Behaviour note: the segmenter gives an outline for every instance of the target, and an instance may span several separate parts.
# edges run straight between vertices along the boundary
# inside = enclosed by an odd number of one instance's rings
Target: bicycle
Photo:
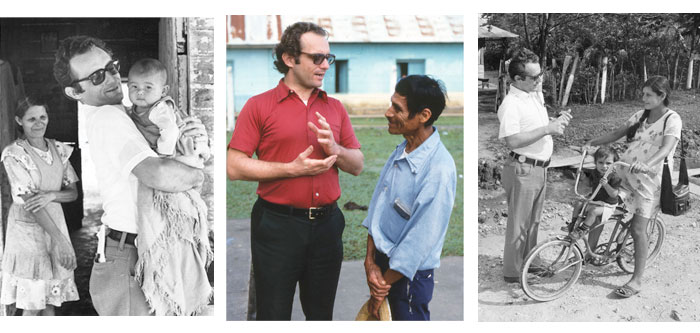
[[[634,270],[634,244],[631,234],[631,220],[625,221],[627,211],[618,204],[610,218],[606,221],[597,221],[588,233],[592,236],[573,239],[567,235],[561,235],[538,244],[528,253],[524,263],[520,278],[522,288],[526,295],[537,301],[550,301],[560,297],[575,284],[579,277],[584,264],[589,263],[596,266],[605,266],[615,261],[624,272],[632,274]],[[651,263],[659,255],[665,236],[665,225],[658,212],[649,221],[647,228],[649,243],[649,253],[647,264]],[[582,148],[582,159],[578,167],[574,188],[575,194],[584,200],[584,205],[575,222],[570,224],[569,231],[573,230],[584,222],[586,209],[601,188],[600,182],[589,198],[578,193],[578,186],[587,151]],[[629,164],[619,161],[614,163],[606,172],[604,176],[606,179],[616,167],[625,167],[629,168]],[[596,244],[599,239],[604,239],[609,234],[608,241],[597,245],[592,252],[589,237],[594,238]],[[614,224],[614,228],[610,230],[604,226]],[[583,250],[579,244],[582,240],[585,246]],[[587,260],[585,254],[591,259]]]

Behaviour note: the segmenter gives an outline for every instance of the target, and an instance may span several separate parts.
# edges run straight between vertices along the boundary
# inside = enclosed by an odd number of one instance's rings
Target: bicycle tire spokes
[[[523,289],[527,295],[536,300],[541,301],[547,301],[556,298],[560,296],[575,283],[580,273],[583,259],[580,251],[576,245],[568,241],[562,240],[554,240],[550,242],[544,243],[535,248],[526,260],[521,277]]]

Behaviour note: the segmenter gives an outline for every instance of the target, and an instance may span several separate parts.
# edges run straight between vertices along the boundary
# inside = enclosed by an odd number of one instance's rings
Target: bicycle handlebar
[[[582,158],[578,168],[575,183],[575,194],[585,200],[592,200],[597,194],[602,186],[603,185],[599,183],[589,198],[587,198],[583,195],[578,192],[578,186],[583,165],[588,152],[586,147],[582,147]],[[602,178],[607,178],[614,171],[615,167],[619,166],[629,168],[631,165],[628,163],[620,161],[616,161],[607,169]],[[645,173],[651,177],[655,177],[656,173],[649,170],[643,173]]]

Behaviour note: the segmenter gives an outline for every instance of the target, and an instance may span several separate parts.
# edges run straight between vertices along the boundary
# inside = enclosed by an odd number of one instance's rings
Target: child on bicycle
[[[609,174],[608,178],[603,177],[612,164],[620,158],[614,150],[607,146],[601,146],[594,154],[595,169],[592,174],[591,181],[594,190],[601,183],[601,188],[593,199],[589,203],[586,209],[585,216],[585,220],[581,223],[579,227],[571,231],[569,235],[572,239],[579,239],[588,233],[591,227],[599,217],[601,221],[607,220],[614,211],[619,199],[619,190],[622,179],[613,172]],[[572,223],[576,223],[575,222],[584,205],[584,201],[580,201],[575,204],[573,215]]]

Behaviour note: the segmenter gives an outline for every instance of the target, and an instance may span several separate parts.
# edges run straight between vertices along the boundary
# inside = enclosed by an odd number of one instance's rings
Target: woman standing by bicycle
[[[669,168],[673,171],[673,154],[681,135],[682,123],[680,116],[668,108],[670,91],[669,81],[664,76],[655,76],[648,79],[642,86],[644,109],[633,114],[622,126],[611,132],[587,142],[586,146],[608,144],[626,136],[629,146],[619,160],[630,164],[630,168],[621,170],[622,187],[627,194],[623,199],[628,211],[633,213],[631,228],[634,245],[635,268],[631,280],[613,292],[620,297],[627,298],[640,292],[642,284],[642,279],[648,255],[648,240],[647,229],[648,222],[660,209],[660,191],[664,158],[668,157]]]

